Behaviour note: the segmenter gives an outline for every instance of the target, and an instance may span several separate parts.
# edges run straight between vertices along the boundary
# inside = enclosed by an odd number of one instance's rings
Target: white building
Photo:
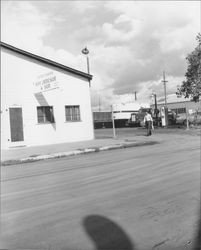
[[[141,107],[142,108],[150,108],[150,105],[146,103],[142,103],[138,101],[134,101],[131,103],[117,103],[113,105],[114,119],[118,120],[122,120],[123,119],[127,120],[131,118],[131,114],[139,111]]]
[[[198,111],[200,112],[201,110],[201,100],[200,100],[197,102],[191,101],[191,99],[189,98],[179,97],[178,98],[176,94],[172,94],[167,96],[167,105],[168,109],[174,111],[176,114],[180,114],[185,113],[186,115],[186,110],[188,113],[192,113]],[[165,102],[164,98],[159,98],[161,99],[157,100],[157,106],[160,110],[160,108],[165,106]],[[153,100],[151,107],[154,108],[155,106],[155,105]]]
[[[90,96],[90,90],[89,83],[93,76],[88,74],[49,60],[14,47],[1,42],[1,148],[6,149],[17,146],[31,146],[60,143],[86,140],[90,140],[94,138],[93,121],[92,116]]]

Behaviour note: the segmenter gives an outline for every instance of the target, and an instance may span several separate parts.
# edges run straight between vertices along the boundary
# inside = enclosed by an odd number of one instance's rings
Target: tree
[[[187,80],[183,81],[181,86],[177,89],[177,93],[176,91],[177,96],[182,96],[182,95],[186,98],[190,98],[194,101],[196,102],[199,101],[199,97],[201,96],[201,33],[199,33],[196,38],[197,42],[198,40],[198,44],[197,46],[192,53],[189,54],[186,59],[188,64],[187,71],[185,75],[186,79]]]

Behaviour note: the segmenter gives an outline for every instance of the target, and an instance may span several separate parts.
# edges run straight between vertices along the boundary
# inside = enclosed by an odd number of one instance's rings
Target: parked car
[[[174,111],[170,110],[168,110],[168,125],[175,125],[176,123],[176,113]]]
[[[186,123],[186,114],[184,113],[180,113],[182,114],[177,114],[176,117],[176,124],[179,125],[185,125]]]

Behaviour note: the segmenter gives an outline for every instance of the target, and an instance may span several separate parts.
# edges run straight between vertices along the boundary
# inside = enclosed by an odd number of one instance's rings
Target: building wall
[[[102,112],[93,112],[93,118],[94,122],[111,122],[112,120],[112,112],[106,112],[100,111]]]
[[[88,140],[93,139],[93,123],[90,98],[89,84],[87,80],[79,76],[76,76],[51,66],[33,60],[19,54],[2,49],[1,60],[1,148],[7,148],[22,145],[30,146],[50,144],[77,141]],[[11,142],[9,112],[9,107],[22,107],[23,122],[24,138],[24,142]],[[39,124],[37,118],[37,106],[53,106],[55,123]],[[65,105],[80,105],[81,118],[81,122],[66,122],[65,117]],[[55,77],[55,85],[57,88],[40,93],[39,93],[35,83],[42,79],[51,75],[51,76]]]
[[[201,101],[194,103],[196,102],[186,101],[182,101],[184,102],[180,102],[168,103],[167,104],[168,109],[174,110],[176,109],[180,111],[179,113],[182,113],[182,110],[184,111],[185,109],[189,112],[190,111],[194,112],[197,111],[201,111]],[[166,106],[163,104],[157,104],[157,106],[159,109],[163,106]],[[151,105],[152,108],[155,108],[155,105]]]

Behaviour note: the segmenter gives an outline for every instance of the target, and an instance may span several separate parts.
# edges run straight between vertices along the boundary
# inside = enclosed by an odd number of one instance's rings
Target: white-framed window
[[[38,106],[37,109],[37,113],[38,123],[54,123],[55,121],[54,122],[53,106]]]
[[[67,122],[70,121],[81,121],[80,112],[80,106],[78,105],[66,105],[65,108],[65,117]]]

